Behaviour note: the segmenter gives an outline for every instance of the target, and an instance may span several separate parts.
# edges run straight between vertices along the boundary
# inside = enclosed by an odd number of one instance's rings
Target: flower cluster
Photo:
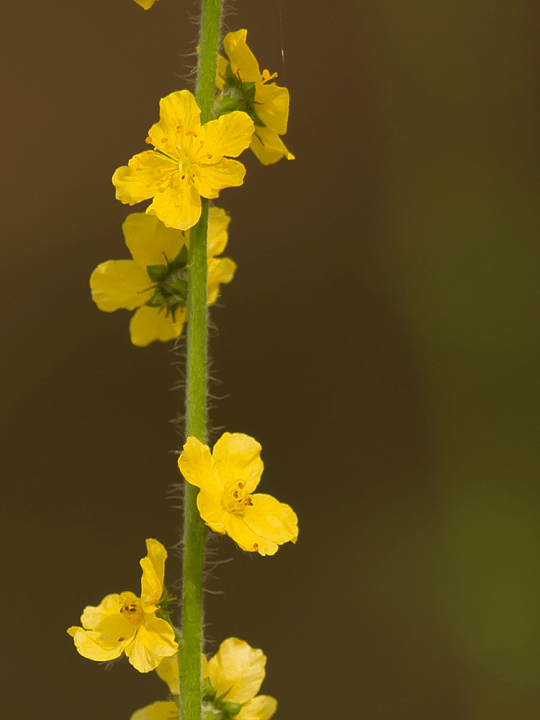
[[[238,720],[269,720],[274,714],[278,705],[274,698],[264,695],[257,695],[265,676],[266,657],[261,650],[252,648],[245,642],[237,638],[229,638],[222,642],[218,651],[209,661],[204,654],[201,658],[201,678],[203,682],[202,703],[202,720],[228,720],[234,718]],[[159,701],[138,710],[132,715],[131,720],[170,720],[178,715],[178,706],[176,701]],[[177,657],[168,657],[163,660],[156,670],[159,677],[167,683],[171,695],[178,696],[180,688]]]
[[[247,30],[228,33],[223,42],[227,58],[220,56],[215,67],[219,29],[217,25],[206,71],[207,98],[202,104],[207,122],[201,124],[201,110],[189,90],[174,91],[160,100],[160,120],[150,128],[146,142],[153,148],[137,154],[112,175],[118,201],[131,205],[150,200],[143,212],[129,214],[121,228],[132,259],[102,262],[90,277],[91,297],[101,311],[112,312],[123,308],[134,312],[129,327],[132,344],[143,347],[155,341],[170,341],[181,335],[190,307],[204,318],[205,260],[203,240],[206,244],[206,304],[215,304],[222,284],[231,283],[237,266],[230,258],[220,257],[228,242],[229,218],[225,211],[206,202],[216,199],[223,188],[242,186],[246,170],[236,158],[249,147],[264,166],[283,158],[294,159],[279,136],[286,134],[289,108],[289,91],[271,81],[277,76],[262,70],[246,42]],[[106,595],[98,605],[84,608],[80,625],[67,629],[80,655],[95,661],[111,661],[125,654],[132,666],[144,674],[154,669],[168,685],[172,699],[156,702],[135,712],[131,720],[170,720],[179,717],[180,682],[198,717],[198,660],[201,638],[197,623],[183,622],[181,643],[168,611],[169,595],[164,583],[166,550],[158,540],[147,539],[147,556],[140,560],[142,575],[140,596],[128,591]],[[212,531],[231,537],[243,551],[273,556],[281,545],[298,540],[298,520],[292,508],[269,495],[255,492],[262,476],[261,445],[249,435],[225,432],[212,449],[195,437],[188,437],[177,464],[186,481],[198,489],[195,512],[194,493],[189,493],[188,516],[200,530],[202,519]],[[212,658],[201,657],[202,720],[270,720],[278,705],[272,697],[257,694],[265,675],[266,656],[240,639],[228,638]],[[205,340],[206,326],[195,321],[192,314],[191,329]],[[205,413],[206,387],[203,380],[200,402],[188,400]],[[146,10],[157,0],[134,0]],[[179,661],[192,669],[179,678]],[[190,628],[194,626],[190,645],[186,638]],[[202,617],[199,600],[195,612]],[[185,612],[188,593],[182,598]],[[204,352],[199,365],[204,367]]]

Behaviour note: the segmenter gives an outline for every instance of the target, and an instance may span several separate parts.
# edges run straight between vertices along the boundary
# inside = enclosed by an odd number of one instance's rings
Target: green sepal
[[[169,272],[169,265],[150,265],[145,267],[149,277],[152,282],[156,283],[160,282],[166,278]]]
[[[210,703],[203,702],[201,709],[202,720],[223,720],[223,714],[221,710],[215,707]]]
[[[213,110],[213,114],[216,119],[222,115],[230,113],[239,109],[241,101],[237,98],[230,95],[223,95],[218,103]]]
[[[162,306],[166,301],[166,299],[162,292],[158,289],[152,297],[152,298],[145,303],[148,306],[157,308]]]
[[[201,687],[201,691],[202,699],[206,701],[210,700],[214,700],[216,693],[214,688],[209,678],[207,678],[202,681]]]
[[[218,700],[216,704],[221,708],[224,714],[225,718],[233,718],[238,715],[242,707],[242,703],[227,702]]]
[[[242,92],[243,97],[247,100],[254,101],[255,97],[255,91],[256,87],[254,82],[242,82],[241,86]]]
[[[188,262],[188,250],[186,245],[183,245],[181,250],[171,264],[176,268],[180,269],[186,267]]]

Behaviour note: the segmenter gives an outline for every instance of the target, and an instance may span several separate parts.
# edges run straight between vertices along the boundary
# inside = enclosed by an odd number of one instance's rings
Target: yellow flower
[[[150,9],[157,0],[135,0],[136,3],[144,9],[146,10]]]
[[[123,225],[125,240],[134,260],[109,261],[99,265],[91,275],[90,284],[93,299],[101,311],[111,312],[120,308],[131,310],[138,308],[130,320],[130,333],[133,344],[143,347],[156,340],[167,341],[180,336],[187,316],[187,248],[189,244],[189,233],[166,227],[157,217],[140,213],[135,213],[128,216]],[[230,219],[222,209],[213,206],[209,211],[207,254],[208,258],[208,305],[215,303],[218,297],[221,283],[228,283],[233,279],[237,264],[228,258],[215,258],[225,248],[228,238],[227,230]]]
[[[212,456],[209,448],[194,437],[189,437],[178,460],[180,470],[187,481],[201,489],[197,497],[197,505],[202,519],[216,532],[229,535],[245,551],[256,551],[263,555],[273,555],[280,545],[288,541],[296,542],[298,536],[297,517],[289,505],[281,503],[271,496],[263,494],[252,494],[259,482],[263,469],[263,464],[260,458],[261,446],[251,437],[238,433],[224,433],[214,446]]]
[[[218,100],[218,108],[220,103],[227,113],[229,108],[244,110],[254,120],[255,130],[250,147],[261,163],[265,165],[275,163],[284,156],[291,161],[295,157],[289,152],[279,136],[286,133],[289,109],[289,91],[269,81],[277,77],[277,73],[271,74],[266,69],[261,73],[258,62],[246,43],[247,30],[243,29],[227,34],[222,43],[229,59],[229,64],[223,56],[218,58],[217,88],[222,92]]]
[[[147,539],[146,543],[148,555],[140,561],[142,569],[141,594],[140,598],[131,592],[107,595],[97,607],[91,606],[86,607],[81,618],[82,627],[70,627],[67,632],[73,637],[78,652],[85,657],[97,661],[110,661],[125,653],[132,665],[141,672],[148,672],[156,668],[164,658],[175,654],[178,649],[174,630],[166,620],[156,617],[157,605],[163,593],[164,565],[167,553],[162,544],[153,539]]]
[[[202,718],[234,718],[234,720],[269,720],[276,711],[277,701],[271,697],[257,694],[265,676],[266,657],[261,650],[252,648],[245,642],[236,638],[229,638],[222,643],[217,654],[208,661],[202,655],[202,678],[208,682],[203,683]],[[139,710],[131,716],[131,720],[170,720],[178,717],[178,708],[175,702],[155,702]],[[177,657],[170,657],[164,659],[156,671],[167,684],[172,695],[179,695],[179,682]]]
[[[241,163],[224,156],[236,157],[250,145],[254,128],[252,120],[244,113],[237,111],[211,121],[201,126],[199,109],[192,94],[187,89],[172,93],[160,101],[160,121],[151,127],[147,141],[156,148],[134,156],[127,165],[117,169],[113,176],[117,200],[131,205],[154,197],[146,212],[156,215],[167,226],[185,231],[197,223],[201,213],[201,196],[212,199],[217,198],[222,188],[242,185],[246,169]]]

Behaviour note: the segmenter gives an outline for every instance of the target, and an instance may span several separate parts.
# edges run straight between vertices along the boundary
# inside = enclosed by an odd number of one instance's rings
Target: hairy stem
[[[182,593],[182,633],[178,659],[180,679],[179,707],[181,720],[201,720],[201,655],[203,639],[202,632],[202,593],[204,552],[206,529],[200,517],[196,503],[198,488],[185,482],[184,522],[183,588]],[[186,421],[186,434],[206,443],[207,393],[207,248],[208,200],[201,198],[202,208],[200,220],[190,231],[187,342]],[[214,100],[218,48],[220,37],[222,9],[222,0],[202,0],[197,78],[196,99],[201,111],[201,124],[210,121]]]

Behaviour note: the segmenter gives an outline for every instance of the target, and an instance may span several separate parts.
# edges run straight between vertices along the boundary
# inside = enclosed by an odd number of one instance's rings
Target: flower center
[[[223,498],[223,503],[224,509],[228,512],[236,514],[243,515],[245,511],[246,507],[254,505],[250,494],[245,493],[246,481],[240,480],[226,486]]]
[[[145,615],[139,600],[129,600],[124,603],[120,611],[125,618],[131,623],[135,625],[139,625],[144,616]]]

